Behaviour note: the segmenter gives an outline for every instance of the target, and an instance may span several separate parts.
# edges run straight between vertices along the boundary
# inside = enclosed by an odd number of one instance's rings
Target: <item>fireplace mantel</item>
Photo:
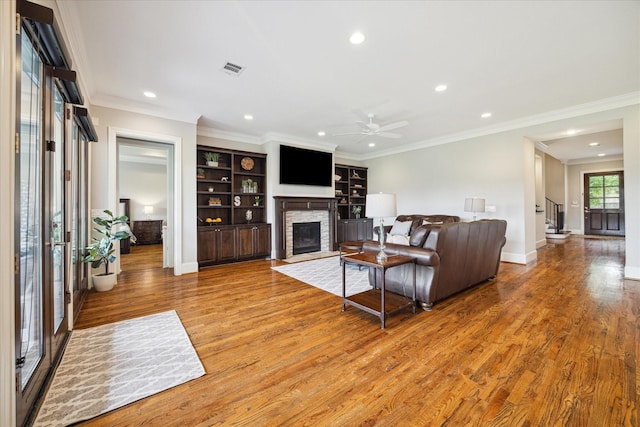
[[[299,197],[275,196],[275,219],[274,223],[276,250],[276,258],[281,259],[286,259],[286,212],[291,211],[327,211],[329,214],[329,233],[331,250],[336,250],[337,245],[336,240],[336,235],[337,217],[336,213],[337,207],[337,199],[333,198],[315,197]]]

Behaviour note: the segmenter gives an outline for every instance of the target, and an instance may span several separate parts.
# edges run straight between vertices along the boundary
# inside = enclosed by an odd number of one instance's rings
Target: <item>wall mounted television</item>
[[[313,186],[331,187],[333,183],[333,153],[306,149],[284,145],[280,145],[280,184],[304,185]]]

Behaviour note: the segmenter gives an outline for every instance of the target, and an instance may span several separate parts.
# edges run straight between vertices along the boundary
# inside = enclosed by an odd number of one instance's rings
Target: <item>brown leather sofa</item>
[[[409,246],[387,243],[385,251],[388,255],[398,254],[416,257],[416,296],[419,303],[425,310],[430,310],[434,303],[496,276],[499,268],[501,252],[506,240],[506,221],[493,219],[470,222],[453,222],[440,225],[421,225],[411,233]],[[412,265],[403,265],[387,270],[385,287],[388,291],[407,296],[412,294]],[[381,278],[379,270],[370,267],[369,276],[370,284],[375,288],[380,288]],[[368,241],[363,244],[364,252],[379,252],[378,242]]]

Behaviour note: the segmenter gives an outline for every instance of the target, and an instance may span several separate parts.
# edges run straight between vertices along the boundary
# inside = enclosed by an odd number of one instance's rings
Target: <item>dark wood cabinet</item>
[[[137,220],[133,222],[133,233],[136,238],[136,245],[158,244],[162,244],[162,220]]]
[[[257,224],[255,225],[238,226],[237,241],[237,251],[238,259],[247,259],[261,257],[269,257],[271,250],[271,228],[270,224]]]
[[[358,241],[371,240],[373,237],[373,219],[369,218],[362,218],[358,219],[337,220],[337,239],[338,243],[348,241]]]
[[[233,226],[210,226],[212,227],[198,229],[197,237],[198,255],[198,261],[201,266],[206,265],[210,265],[218,263],[235,261],[237,257],[236,245],[237,227]]]
[[[266,176],[267,158],[266,154],[239,151],[199,145],[197,149],[196,203],[198,222],[198,262],[201,267],[213,264],[271,256],[271,225],[266,223],[266,211],[265,207],[267,180]]]

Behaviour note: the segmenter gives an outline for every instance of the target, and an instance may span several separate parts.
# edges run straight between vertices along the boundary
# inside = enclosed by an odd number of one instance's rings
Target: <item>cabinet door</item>
[[[216,235],[217,239],[216,250],[216,261],[228,261],[237,259],[236,243],[237,227],[230,227],[226,228],[217,229]]]
[[[254,240],[255,244],[254,253],[254,257],[263,256],[267,257],[271,255],[271,228],[269,224],[265,225],[256,226],[254,232]]]
[[[239,227],[237,235],[237,248],[238,258],[251,258],[254,254],[254,232],[255,227]]]
[[[198,262],[210,262],[215,261],[215,229],[211,229],[203,230],[198,230],[197,235],[197,256]]]
[[[368,240],[372,239],[373,233],[372,229],[373,229],[373,219],[363,219],[357,222],[357,240],[361,241]]]

